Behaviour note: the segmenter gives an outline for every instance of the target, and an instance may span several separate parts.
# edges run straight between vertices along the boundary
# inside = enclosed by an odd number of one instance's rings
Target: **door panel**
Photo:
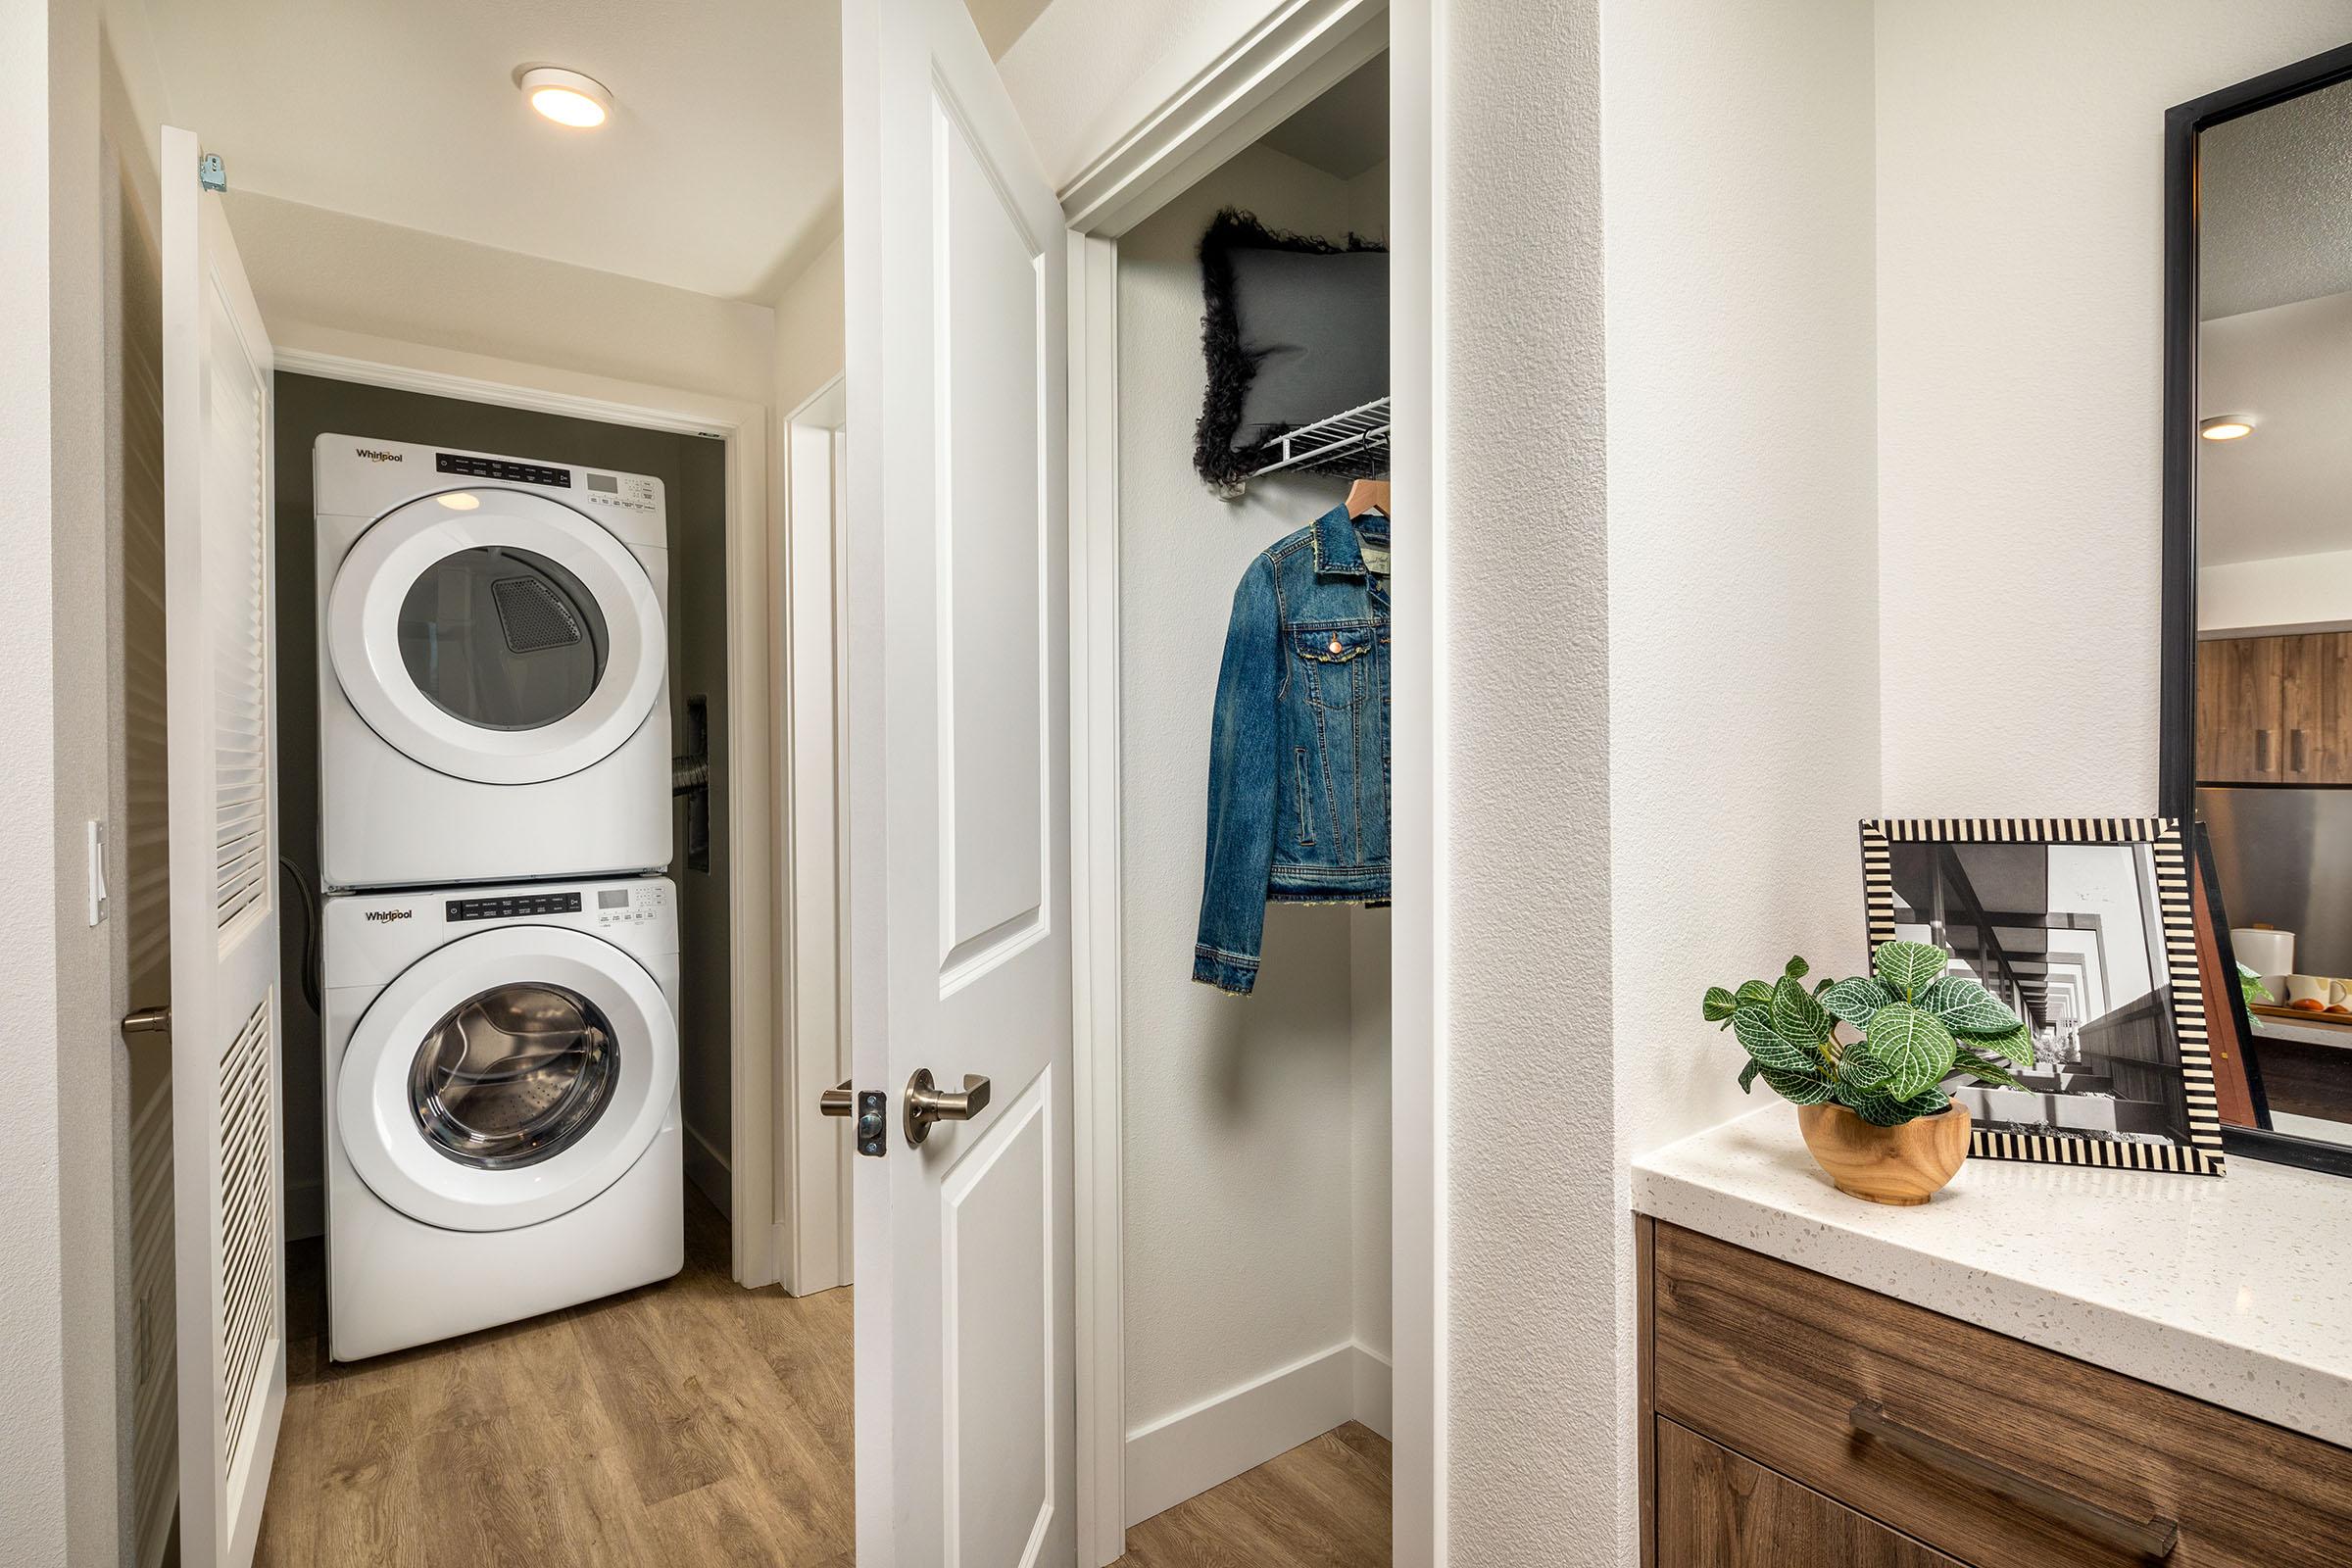
[[[270,349],[217,197],[199,189],[197,137],[167,126],[162,135],[168,789],[171,946],[181,1560],[192,1568],[251,1562],[285,1394],[276,801],[270,472]]]
[[[859,0],[845,6],[845,196],[851,451],[848,545],[849,1024],[857,1087],[889,1094],[887,1153],[855,1160],[859,1560],[989,1568],[1074,1559],[1075,1486],[1068,1072],[1072,1043],[1068,882],[1065,233],[1060,214],[963,7],[952,0]],[[925,1067],[951,1092],[975,1073],[990,1080],[993,1102],[970,1121],[939,1123],[918,1148],[901,1131],[908,1079]]]
[[[2282,703],[2280,638],[2245,638],[2202,641],[2197,645],[2197,770],[2200,781],[2218,783],[2272,782],[2280,776]]]
[[[2324,719],[2327,638],[2316,634],[2276,638],[2279,673],[2279,737],[2275,775],[2282,783],[2301,784],[2314,782],[2324,770]]]
[[[1799,1563],[1855,1568],[1964,1568],[1955,1560],[1660,1416],[1656,1421],[1656,1561],[1660,1568],[1777,1568]]]
[[[2334,785],[2352,783],[2352,633],[2340,632],[2311,635],[2303,640],[2314,645],[2320,687],[2316,759],[2310,774],[2300,782]]]

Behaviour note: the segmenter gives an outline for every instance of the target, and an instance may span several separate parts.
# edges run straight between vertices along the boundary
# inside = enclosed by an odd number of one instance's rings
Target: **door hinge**
[[[227,190],[224,163],[220,155],[210,153],[201,154],[199,168],[200,184],[203,189],[220,192]]]

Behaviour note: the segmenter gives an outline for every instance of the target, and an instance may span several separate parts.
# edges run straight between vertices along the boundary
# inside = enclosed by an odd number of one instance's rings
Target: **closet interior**
[[[1212,803],[1212,727],[1239,584],[1267,551],[1341,507],[1386,501],[1387,403],[1388,55],[1381,54],[1120,238],[1118,271],[1123,1286],[1129,1525],[1304,1444],[1342,1473],[1335,1495],[1377,1465],[1380,1487],[1346,1529],[1376,1531],[1385,1553],[1391,1348],[1390,914],[1386,903],[1387,648],[1348,675],[1361,738],[1335,765],[1361,759],[1362,777],[1339,776],[1290,732],[1276,737],[1280,833],[1296,839],[1302,820],[1340,821],[1339,860],[1379,862],[1380,897],[1349,875],[1328,902],[1269,902],[1253,986],[1239,997],[1195,980]],[[1374,386],[1337,370],[1323,408],[1282,410],[1280,437],[1235,451],[1221,429],[1237,412],[1204,389],[1234,358],[1204,288],[1203,239],[1224,214],[1243,214],[1290,265],[1234,269],[1242,351],[1261,380],[1313,386],[1317,360],[1371,364]],[[1386,632],[1385,552],[1366,552],[1376,575],[1315,582],[1366,589]],[[1371,263],[1327,287],[1313,268],[1334,260]],[[1367,509],[1360,538],[1386,533],[1386,517]],[[1278,660],[1300,658],[1287,632]]]

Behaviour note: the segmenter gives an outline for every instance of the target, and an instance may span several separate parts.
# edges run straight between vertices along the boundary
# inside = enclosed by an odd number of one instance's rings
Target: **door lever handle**
[[[120,1031],[125,1036],[148,1033],[170,1033],[172,1028],[172,1011],[169,1005],[137,1009],[123,1016],[120,1024]]]
[[[855,1112],[855,1097],[850,1080],[844,1080],[839,1086],[821,1092],[819,1099],[820,1113],[826,1116],[847,1118]]]
[[[961,1092],[939,1091],[928,1068],[920,1068],[910,1077],[905,1096],[903,1122],[906,1139],[910,1146],[919,1146],[925,1142],[933,1125],[940,1121],[963,1121],[975,1117],[991,1102],[991,1081],[983,1075],[966,1074]]]

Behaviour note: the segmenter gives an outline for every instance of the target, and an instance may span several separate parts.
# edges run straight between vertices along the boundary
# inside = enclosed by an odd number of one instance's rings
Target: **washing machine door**
[[[635,958],[608,942],[568,928],[509,926],[459,940],[427,955],[385,989],[359,1021],[341,1063],[335,1093],[337,1131],[355,1170],[376,1196],[420,1222],[468,1232],[512,1229],[553,1218],[590,1200],[623,1175],[656,1140],[676,1094],[678,1046],[673,1014],[657,981]]]
[[[667,639],[659,595],[637,557],[597,521],[544,496],[478,487],[419,498],[386,514],[362,535],[339,565],[327,605],[326,644],[336,677],[355,709],[375,733],[411,759],[449,775],[488,784],[531,784],[563,777],[610,757],[644,722],[662,691]]]

